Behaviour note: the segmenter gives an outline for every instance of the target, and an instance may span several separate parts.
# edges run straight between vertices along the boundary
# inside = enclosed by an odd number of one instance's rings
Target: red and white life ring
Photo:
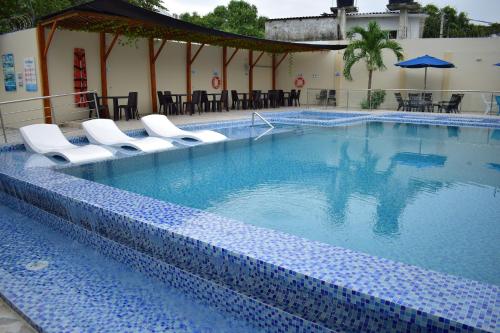
[[[301,76],[300,76],[295,79],[294,84],[296,88],[302,88],[304,87],[306,82],[305,83],[305,79]]]
[[[221,80],[218,76],[214,76],[212,79],[211,84],[212,84],[212,88],[215,89],[219,89],[221,84]]]

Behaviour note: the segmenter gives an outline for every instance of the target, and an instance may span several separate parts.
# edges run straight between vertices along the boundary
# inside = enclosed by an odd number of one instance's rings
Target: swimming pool
[[[500,227],[500,171],[493,166],[500,165],[500,142],[497,130],[491,129],[376,122],[369,122],[356,125],[327,128],[300,126],[281,126],[277,133],[260,140],[248,139],[157,154],[153,159],[141,156],[65,169],[65,173],[89,180],[162,200],[200,209],[258,226],[274,229],[316,241],[343,247],[441,272],[490,283],[500,285]]]

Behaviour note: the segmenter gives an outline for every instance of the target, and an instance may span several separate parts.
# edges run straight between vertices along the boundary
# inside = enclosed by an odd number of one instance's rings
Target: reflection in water
[[[88,166],[68,172],[96,181],[163,200],[201,209],[248,223],[285,232],[303,237],[433,269],[500,284],[500,225],[500,198],[495,191],[499,188],[500,144],[490,141],[491,131],[484,129],[435,127],[412,124],[388,124],[378,123],[322,129],[306,127],[297,131],[281,128],[282,132],[258,140],[236,141],[162,153],[153,158],[145,156],[110,162],[114,166],[107,170],[99,166]]]

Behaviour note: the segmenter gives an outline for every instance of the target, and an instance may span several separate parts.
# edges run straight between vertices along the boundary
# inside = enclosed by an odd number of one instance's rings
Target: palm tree
[[[392,50],[398,61],[403,60],[403,50],[400,44],[394,40],[390,40],[388,32],[382,30],[377,22],[371,21],[368,25],[368,29],[358,26],[354,27],[346,34],[350,42],[345,51],[343,58],[345,62],[344,75],[347,80],[352,80],[351,71],[354,64],[361,60],[365,61],[368,72],[368,101],[370,101],[373,71],[387,69],[383,61],[382,50],[387,49]],[[358,34],[361,38],[357,38]]]

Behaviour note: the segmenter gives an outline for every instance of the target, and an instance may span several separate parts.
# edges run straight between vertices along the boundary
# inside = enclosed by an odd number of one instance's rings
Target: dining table
[[[183,97],[187,97],[189,95],[186,93],[177,93],[175,94],[171,94],[172,97],[175,97],[175,104],[176,104],[178,109],[181,114],[184,114],[184,112],[182,100]]]
[[[120,119],[119,108],[119,99],[128,99],[128,96],[99,96],[101,97],[97,97],[102,100],[106,100],[110,99],[112,100],[113,110],[113,120],[116,121]],[[128,121],[128,115],[126,115],[127,119]]]
[[[212,108],[211,106],[212,112],[214,112],[216,111],[216,106],[217,96],[221,96],[223,94],[219,93],[207,93],[207,96],[212,96],[212,102],[211,100]]]

